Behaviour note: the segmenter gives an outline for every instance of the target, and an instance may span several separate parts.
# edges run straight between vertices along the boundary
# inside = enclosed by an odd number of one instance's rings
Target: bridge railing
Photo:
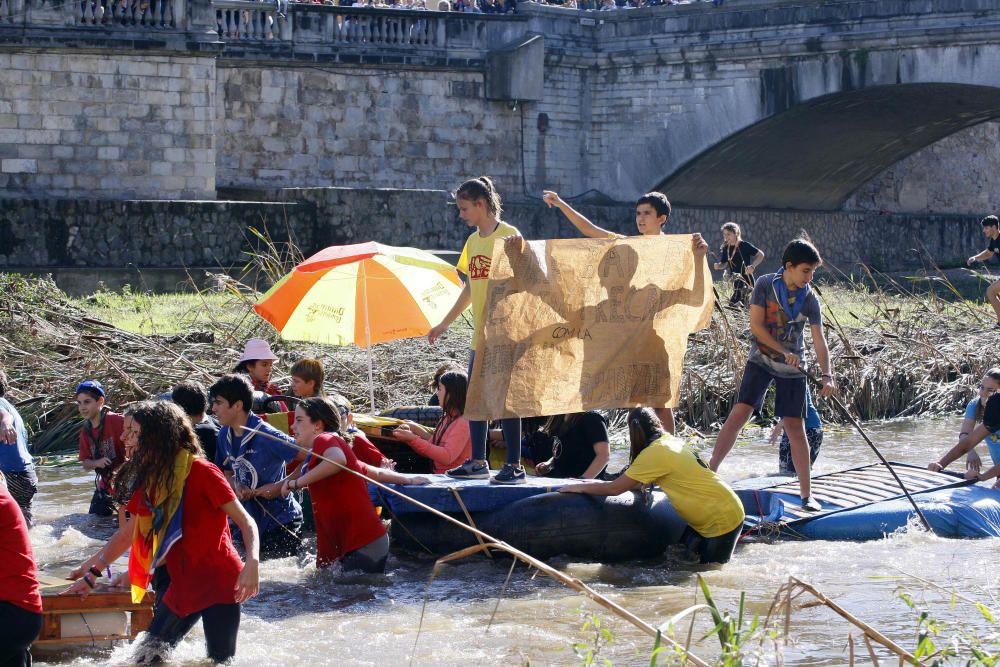
[[[271,1],[262,2],[242,0],[214,0],[213,5],[216,11],[216,18],[220,37],[223,41],[264,42],[270,40],[291,41],[291,22],[287,15],[279,12],[277,4]]]
[[[494,47],[508,39],[512,29],[521,33],[526,22],[518,17],[423,10],[379,9],[368,7],[343,7],[300,3],[288,5],[287,17],[281,16],[273,0],[213,0],[220,37],[226,43],[239,43],[277,41],[316,46],[368,48],[401,47],[410,50],[470,49],[479,50]]]
[[[188,0],[66,0],[59,2],[36,0],[0,0],[0,26],[50,27],[55,26],[99,29],[103,31],[143,31],[184,30],[188,25]]]

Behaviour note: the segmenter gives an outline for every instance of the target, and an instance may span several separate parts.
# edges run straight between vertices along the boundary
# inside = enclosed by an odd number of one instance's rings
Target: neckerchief
[[[182,538],[183,499],[186,482],[196,456],[183,448],[175,457],[172,482],[170,488],[160,485],[150,493],[150,489],[143,489],[143,500],[151,514],[134,516],[134,527],[128,565],[128,571],[133,603],[141,602],[152,579],[154,569],[162,563],[171,547]]]
[[[776,300],[779,304],[790,322],[796,321],[802,310],[807,296],[810,292],[810,287],[807,283],[807,285],[795,291],[794,295],[790,295],[794,298],[794,303],[790,303],[790,297],[788,288],[783,278],[784,268],[780,268],[772,281],[772,289]]]
[[[247,452],[247,446],[256,434],[254,431],[259,430],[262,419],[253,413],[249,413],[247,423],[242,427],[243,433],[235,443],[235,427],[229,427],[227,433],[227,440],[229,447],[229,454],[223,462],[224,465],[231,464],[233,460],[243,457]]]
[[[91,459],[96,459],[103,456],[101,444],[103,438],[105,427],[105,416],[109,409],[105,407],[100,410],[99,424],[96,437],[95,436],[89,419],[84,422],[83,431],[92,443]],[[107,466],[103,469],[99,470],[95,470],[95,483],[99,488],[106,489],[110,486],[112,466]],[[112,455],[116,454],[112,446]]]

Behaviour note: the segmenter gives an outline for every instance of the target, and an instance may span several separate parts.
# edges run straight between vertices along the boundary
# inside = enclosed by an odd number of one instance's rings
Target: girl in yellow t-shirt
[[[457,265],[458,270],[469,276],[464,288],[446,317],[427,334],[431,345],[471,303],[473,313],[473,330],[468,373],[471,385],[473,364],[478,341],[483,328],[488,282],[495,240],[520,235],[518,229],[500,220],[502,210],[501,199],[491,179],[484,176],[464,182],[454,194],[460,218],[470,227],[476,230],[468,237]],[[506,450],[506,463],[490,481],[496,484],[521,484],[525,482],[525,473],[521,465],[521,426],[519,417],[501,421]],[[469,421],[472,446],[472,458],[447,472],[449,476],[462,479],[488,479],[490,471],[486,456],[488,422]]]
[[[664,431],[662,424],[650,408],[631,410],[629,417],[629,430],[632,464],[615,481],[574,484],[557,489],[563,493],[579,493],[603,496],[617,495],[655,481],[668,497],[675,510],[689,525],[681,539],[690,550],[698,555],[702,563],[727,563],[730,559],[741,532],[745,514],[742,503],[731,488],[699,458],[690,449],[684,441]]]

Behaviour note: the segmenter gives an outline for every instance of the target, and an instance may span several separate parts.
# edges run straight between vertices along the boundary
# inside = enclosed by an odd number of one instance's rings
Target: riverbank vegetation
[[[101,291],[82,299],[69,298],[50,280],[0,273],[0,356],[12,381],[11,395],[28,421],[39,451],[65,446],[75,414],[71,388],[83,377],[96,377],[109,386],[110,403],[117,406],[168,390],[185,377],[209,382],[232,368],[246,339],[257,335],[270,339],[282,359],[274,374],[279,386],[288,383],[287,370],[297,357],[321,357],[329,371],[330,381],[362,411],[368,411],[367,355],[363,350],[278,341],[273,329],[254,314],[251,307],[260,294],[249,281],[214,275],[211,287],[185,294],[153,295],[130,290]],[[981,281],[971,272],[929,273],[897,278],[864,270],[857,277],[819,283],[840,396],[860,420],[958,412],[973,395],[973,387],[998,358],[993,312],[979,298]],[[701,432],[717,429],[728,413],[749,348],[746,310],[717,309],[710,327],[691,336],[677,416],[689,428]],[[448,358],[464,366],[471,329],[468,320],[460,319],[434,348],[420,339],[377,345],[374,349],[376,409],[425,402],[433,370]],[[264,287],[281,275],[288,262],[258,261],[253,273]],[[818,406],[826,421],[841,421],[833,406],[820,401]],[[729,296],[729,283],[718,282],[723,301]],[[958,286],[954,276],[965,276],[966,283]]]

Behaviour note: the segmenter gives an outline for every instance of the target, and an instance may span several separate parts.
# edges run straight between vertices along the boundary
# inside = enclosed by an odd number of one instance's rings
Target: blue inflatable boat
[[[660,490],[625,493],[615,498],[556,493],[558,487],[577,481],[530,477],[525,485],[497,486],[484,480],[462,481],[434,475],[432,485],[394,487],[404,494],[540,558],[562,555],[604,562],[659,556],[679,539],[686,525]],[[811,494],[824,506],[821,512],[805,513],[800,508],[797,479],[785,477],[767,477],[744,480],[733,485],[746,510],[745,536],[795,539],[852,540],[879,539],[913,522],[915,512],[888,470],[881,463],[813,477]],[[1000,536],[1000,492],[982,484],[974,486],[955,473],[935,473],[909,464],[891,463],[938,536],[971,538]],[[384,508],[383,517],[391,517],[391,537],[396,548],[440,555],[477,544],[476,536],[401,498],[373,488],[373,499]]]

